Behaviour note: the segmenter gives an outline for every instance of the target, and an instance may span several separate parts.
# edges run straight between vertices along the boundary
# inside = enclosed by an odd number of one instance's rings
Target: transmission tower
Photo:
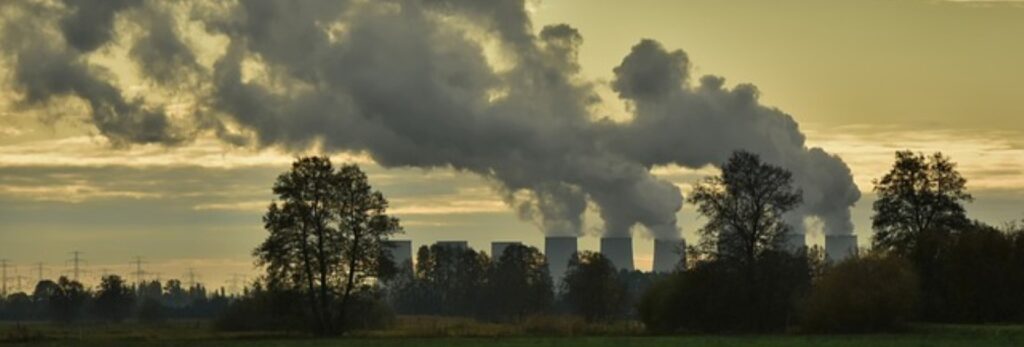
[[[78,251],[74,251],[70,253],[72,254],[72,259],[68,260],[72,265],[72,268],[73,280],[77,282],[81,282],[80,279],[81,273],[85,271],[80,266],[86,261],[81,258],[82,252]]]
[[[140,256],[136,256],[134,261],[131,264],[135,266],[135,270],[136,284],[137,286],[141,286],[143,282],[143,277],[145,273],[142,268],[142,264],[146,264],[145,263]]]
[[[37,283],[43,281],[44,279],[44,269],[46,268],[44,263],[40,262],[39,262],[35,264],[37,269]]]
[[[17,292],[25,292],[23,285],[23,280],[27,280],[27,277],[20,275],[15,275],[14,278],[16,280],[16,284]]]
[[[196,273],[194,268],[189,268],[187,273],[186,276],[188,279],[188,287],[191,289],[196,287],[197,283],[196,277],[197,278],[198,277]]]
[[[240,284],[244,286],[246,279],[244,274],[233,273],[228,281],[228,286],[229,284],[228,290],[234,294],[241,294],[243,289],[240,289]]]

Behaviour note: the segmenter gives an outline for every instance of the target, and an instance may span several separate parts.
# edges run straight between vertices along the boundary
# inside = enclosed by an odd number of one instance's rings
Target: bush
[[[812,332],[830,332],[855,333],[893,331],[902,329],[914,315],[919,294],[918,279],[909,263],[897,257],[873,254],[859,258],[852,258],[840,263],[829,269],[819,279],[815,281],[809,296],[804,304],[802,329]]]
[[[235,300],[227,307],[215,321],[216,328],[225,331],[292,331],[302,329],[307,322],[301,303],[303,299],[299,292],[286,290],[266,290],[257,285],[255,289],[250,292],[245,296]]]
[[[166,318],[163,305],[156,299],[145,299],[141,304],[138,310],[138,321],[145,323],[162,323]]]
[[[937,265],[931,280],[922,283],[927,305],[925,318],[932,321],[966,323],[1009,322],[1022,318],[1021,314],[1024,310],[1021,293],[1024,289],[1024,269],[1021,265],[1021,250],[1015,247],[1020,242],[1014,242],[1015,234],[1007,233],[992,227],[976,223],[972,227],[953,234],[947,239],[937,257]]]
[[[345,310],[344,327],[349,330],[377,330],[387,328],[393,326],[396,321],[395,313],[388,303],[382,297],[382,293],[368,288],[364,288],[358,292],[354,292],[350,298],[347,309]]]
[[[717,260],[700,262],[690,269],[672,275],[668,278],[657,283],[641,298],[638,309],[641,320],[649,331],[657,333],[690,332],[759,332],[782,331],[789,326],[796,311],[796,302],[806,293],[809,286],[811,270],[807,258],[802,255],[796,256],[779,252],[770,252],[761,256],[754,267],[738,266],[732,262]]]

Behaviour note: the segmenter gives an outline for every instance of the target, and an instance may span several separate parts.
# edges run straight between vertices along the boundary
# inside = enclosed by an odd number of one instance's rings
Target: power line
[[[8,293],[8,286],[7,279],[8,281],[7,271],[9,263],[7,259],[0,259],[0,269],[2,269],[2,274],[0,274],[0,280],[2,280],[2,287],[0,287],[0,297],[6,297]]]
[[[74,256],[68,261],[72,263],[73,280],[80,283],[80,276],[82,272],[86,272],[81,268],[81,264],[85,262],[85,260],[81,258],[82,252],[78,251],[74,251],[70,253]]]
[[[239,284],[242,284],[244,286],[246,279],[245,274],[233,273],[228,281],[228,286],[229,284],[228,290],[234,294],[241,294],[242,290],[240,290]]]
[[[25,292],[23,285],[23,280],[27,279],[27,277],[20,275],[15,275],[14,278],[16,281],[16,287],[18,292]]]
[[[136,285],[142,286],[143,281],[143,277],[145,273],[142,268],[142,264],[147,263],[142,260],[142,257],[136,256],[134,261],[130,264],[135,265],[136,271],[135,269]]]
[[[37,268],[37,275],[38,279],[37,283],[43,281],[44,277],[43,272],[44,274],[45,265],[43,262],[39,262],[35,264]]]
[[[197,284],[196,277],[197,279],[197,274],[195,273],[195,269],[190,267],[186,276],[187,277],[189,282],[188,283],[189,288],[195,288]]]

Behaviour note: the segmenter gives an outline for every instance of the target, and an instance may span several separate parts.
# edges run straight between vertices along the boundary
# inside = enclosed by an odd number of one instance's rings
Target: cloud
[[[633,119],[629,122],[610,125],[608,131],[612,147],[647,166],[672,164],[692,168],[699,168],[723,163],[734,150],[747,150],[761,155],[767,162],[784,167],[793,172],[795,185],[804,192],[804,204],[791,215],[791,223],[799,228],[805,217],[812,216],[824,220],[827,233],[852,233],[853,229],[849,210],[860,197],[860,193],[846,164],[837,156],[806,144],[804,135],[793,118],[780,110],[759,104],[759,92],[754,85],[740,84],[730,89],[726,87],[724,78],[711,75],[701,77],[696,81],[690,76],[691,64],[686,54],[680,50],[669,51],[655,40],[641,40],[614,70],[613,89],[632,107]]]
[[[596,119],[592,111],[601,101],[591,80],[579,75],[578,53],[585,36],[567,24],[534,28],[523,0],[488,1],[442,0],[421,2],[396,0],[367,2],[313,1],[167,4],[162,2],[108,3],[86,10],[79,6],[20,3],[3,19],[6,30],[2,52],[15,73],[12,82],[23,104],[43,107],[70,97],[87,103],[93,123],[108,145],[128,148],[124,159],[83,150],[59,150],[82,158],[70,158],[52,154],[39,160],[17,152],[0,150],[0,162],[40,166],[49,162],[143,165],[193,163],[202,167],[244,165],[222,157],[237,153],[210,145],[209,136],[242,148],[268,148],[268,157],[243,156],[239,160],[274,161],[293,153],[358,153],[385,168],[449,169],[481,175],[496,188],[498,198],[550,235],[582,235],[584,214],[592,205],[601,217],[605,235],[628,235],[638,224],[659,237],[675,237],[679,233],[676,216],[683,203],[680,187],[652,173],[652,167],[672,164],[696,168],[719,163],[734,149],[756,149],[767,159],[795,171],[798,183],[812,195],[803,214],[828,218],[835,232],[849,232],[848,207],[860,196],[843,161],[819,148],[806,148],[796,123],[784,112],[758,104],[758,89],[748,84],[725,89],[723,78],[706,76],[694,87],[686,54],[650,40],[641,41],[615,70],[614,90],[635,106],[634,120],[618,123]],[[127,98],[129,86],[93,58],[106,54],[135,64],[141,86],[158,92]],[[395,206],[399,212],[423,214],[498,210],[494,197],[469,205]],[[215,201],[203,208],[229,208],[238,201]],[[199,47],[215,41],[221,53],[200,52]],[[84,33],[68,32],[82,23],[92,23]],[[44,30],[16,30],[31,22]],[[182,154],[160,147],[177,146]]]

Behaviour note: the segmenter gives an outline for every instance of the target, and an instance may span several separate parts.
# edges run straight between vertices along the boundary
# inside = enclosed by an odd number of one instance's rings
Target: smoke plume
[[[786,113],[759,104],[756,87],[747,84],[726,89],[723,78],[707,76],[692,80],[689,60],[683,51],[668,51],[655,41],[641,40],[614,70],[613,89],[631,106],[633,120],[620,123],[595,118],[593,109],[600,101],[592,82],[581,76],[577,56],[584,37],[568,24],[534,29],[523,0],[484,1],[458,0],[330,1],[288,2],[264,1],[184,5],[159,2],[103,2],[94,8],[81,3],[22,3],[2,5],[4,33],[0,47],[11,85],[24,105],[46,105],[70,96],[86,101],[98,131],[116,143],[182,143],[205,131],[234,143],[302,149],[319,146],[326,151],[363,152],[385,167],[446,168],[476,173],[499,184],[499,192],[522,217],[534,221],[547,235],[581,235],[584,213],[590,203],[597,207],[607,236],[625,236],[638,224],[660,238],[677,238],[676,213],[682,208],[682,194],[676,186],[651,174],[653,166],[672,164],[695,168],[722,163],[733,150],[748,149],[792,171],[808,202],[793,218],[821,217],[830,233],[850,233],[849,208],[860,196],[845,163],[818,148],[807,148],[795,121]],[[119,46],[129,47],[126,56],[150,85],[197,100],[189,117],[168,117],[166,100],[142,97],[130,100],[117,80],[88,58]],[[223,43],[210,64],[202,63],[200,48],[210,42]],[[32,22],[45,30],[25,29]]]

